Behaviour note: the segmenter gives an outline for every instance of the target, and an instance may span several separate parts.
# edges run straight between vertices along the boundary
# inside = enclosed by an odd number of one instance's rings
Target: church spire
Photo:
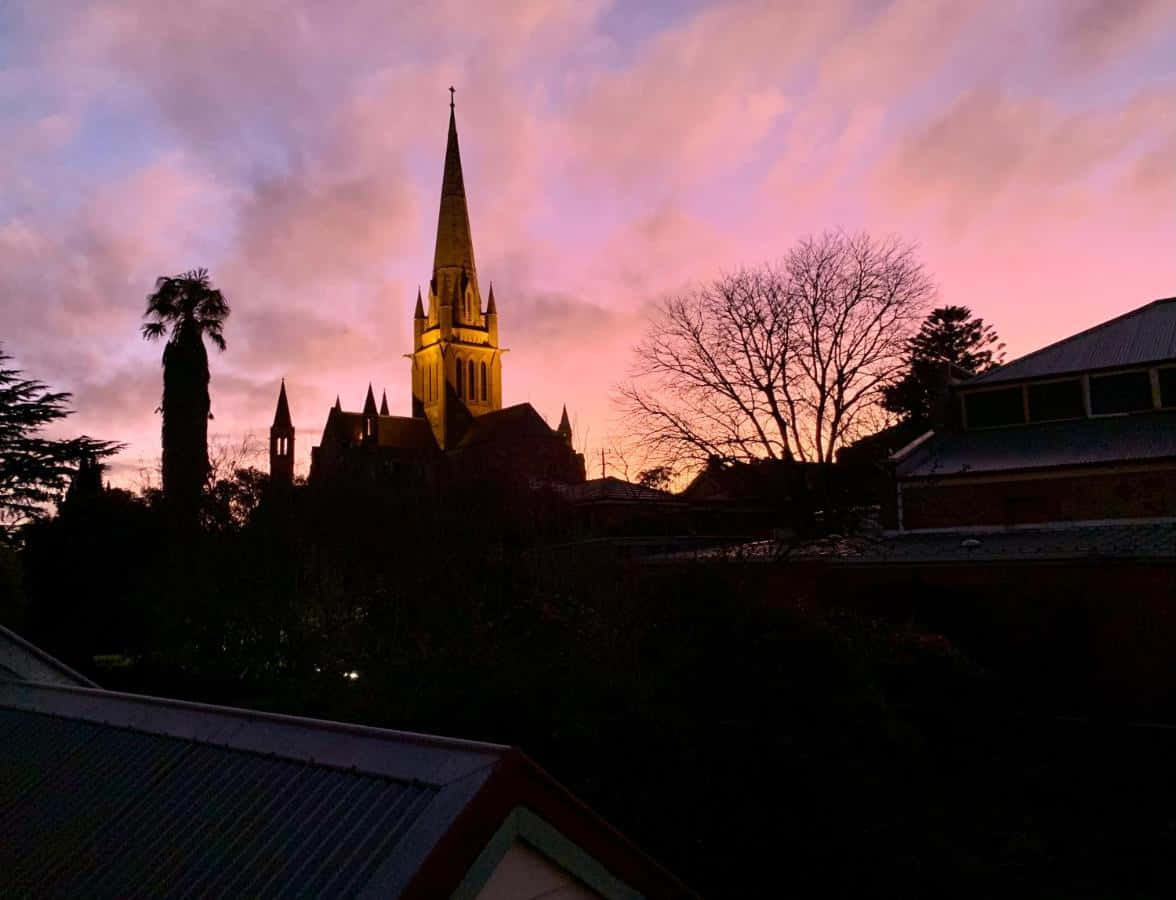
[[[444,167],[434,264],[434,279],[444,270],[452,270],[452,274],[457,277],[463,269],[473,278],[475,271],[471,232],[462,171],[451,87],[451,98],[448,136]]]
[[[416,305],[414,315],[414,319],[424,319],[425,315],[423,307],[421,290],[418,285],[418,293],[416,301]]]
[[[283,377],[273,423],[272,428],[289,429],[293,428]]]
[[[368,389],[363,410],[363,414],[365,417],[378,415],[374,397],[374,393],[370,382]]]
[[[493,288],[493,284],[491,281],[490,285],[486,311],[487,314],[497,314],[495,297]]]
[[[390,415],[388,403],[386,394],[386,390],[384,390],[379,413],[382,416],[388,416]]]
[[[560,423],[556,431],[564,440],[568,446],[572,446],[572,429],[565,403],[563,407]]]
[[[283,378],[281,385],[273,423],[270,430],[269,456],[271,483],[276,487],[289,487],[293,482],[294,452],[295,429],[292,422]]]

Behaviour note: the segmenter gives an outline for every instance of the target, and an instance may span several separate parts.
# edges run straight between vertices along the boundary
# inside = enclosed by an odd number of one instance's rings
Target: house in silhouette
[[[361,411],[346,411],[338,399],[329,412],[319,444],[311,450],[310,483],[328,485],[339,477],[430,476],[457,466],[463,474],[507,473],[546,483],[572,483],[584,480],[584,459],[573,450],[572,433],[565,408],[560,425],[553,430],[528,402],[503,408],[503,348],[500,343],[498,303],[492,284],[483,302],[475,263],[470,220],[460,155],[454,105],[451,101],[434,259],[427,297],[418,289],[412,320],[411,405],[409,416],[390,415],[386,394],[378,407],[370,385]],[[292,480],[294,431],[283,384],[271,433],[271,476],[278,484]]]
[[[1176,297],[1156,301],[951,387],[949,424],[926,432],[892,455],[893,485],[886,498],[885,522],[895,534],[1110,525],[1176,522]]]
[[[578,801],[516,748],[103,690],[13,634],[0,627],[0,890],[7,896],[50,897],[179,896],[457,898],[559,897],[571,900],[693,897],[685,887]]]

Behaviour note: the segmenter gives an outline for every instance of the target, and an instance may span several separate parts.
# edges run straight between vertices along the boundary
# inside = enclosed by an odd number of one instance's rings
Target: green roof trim
[[[528,809],[520,806],[513,809],[470,867],[461,883],[451,896],[451,900],[473,900],[489,880],[499,864],[516,840],[522,841],[608,900],[644,900],[643,895],[615,877],[600,863],[547,822]]]

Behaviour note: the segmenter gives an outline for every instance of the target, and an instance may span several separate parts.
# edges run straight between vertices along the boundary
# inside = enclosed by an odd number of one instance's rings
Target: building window
[[[468,364],[468,390],[469,398],[472,400],[476,399],[475,364],[471,359]]]
[[[1136,412],[1153,409],[1153,403],[1149,373],[1145,370],[1090,377],[1090,393],[1091,411],[1093,415],[1104,415]]]
[[[1024,409],[1021,387],[1010,388],[964,394],[964,401],[967,427],[971,429],[1004,426],[1024,423]]]
[[[1162,368],[1158,370],[1158,377],[1161,401],[1161,406],[1168,408],[1176,407],[1176,367]]]
[[[1029,418],[1031,422],[1039,422],[1081,418],[1085,415],[1081,381],[1077,379],[1028,385]]]
[[[456,392],[459,398],[464,395],[463,389],[464,385],[464,366],[459,357],[456,361]]]
[[[481,400],[485,402],[488,398],[487,377],[487,368],[484,362],[481,365]]]

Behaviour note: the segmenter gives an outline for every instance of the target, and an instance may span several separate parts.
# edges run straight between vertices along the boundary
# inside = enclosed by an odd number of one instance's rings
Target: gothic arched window
[[[472,359],[468,363],[468,395],[471,400],[476,399],[475,365]]]
[[[485,362],[481,362],[481,401],[488,401],[487,368]]]
[[[456,361],[456,378],[455,382],[456,392],[459,397],[464,396],[463,390],[464,386],[464,365],[459,357]]]

